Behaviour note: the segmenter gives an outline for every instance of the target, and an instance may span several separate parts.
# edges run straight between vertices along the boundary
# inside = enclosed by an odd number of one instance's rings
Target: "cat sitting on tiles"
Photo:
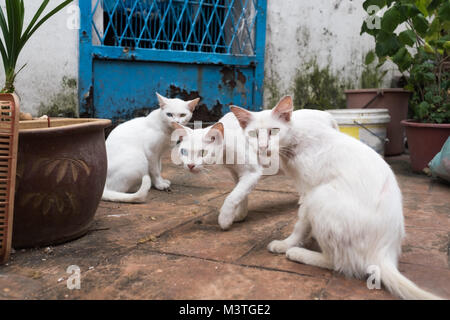
[[[108,164],[107,177],[102,199],[107,201],[120,202],[140,203],[145,202],[148,192],[152,185],[157,189],[164,190],[170,188],[170,181],[165,179],[161,175],[161,155],[171,146],[170,141],[173,130],[172,123],[184,125],[189,122],[200,98],[188,101],[167,98],[156,93],[160,108],[155,110],[145,117],[136,118],[119,125],[111,132],[106,141],[106,147]]]

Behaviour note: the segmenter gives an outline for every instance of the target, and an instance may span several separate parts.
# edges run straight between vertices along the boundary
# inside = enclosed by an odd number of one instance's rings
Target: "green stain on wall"
[[[76,79],[64,76],[61,82],[61,87],[60,91],[55,94],[48,99],[48,102],[41,102],[38,112],[39,116],[46,115],[50,117],[78,117],[78,109],[77,86],[77,81]]]

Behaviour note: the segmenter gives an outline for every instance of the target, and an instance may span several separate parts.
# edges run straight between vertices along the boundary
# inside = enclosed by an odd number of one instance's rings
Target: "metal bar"
[[[169,49],[171,49],[173,43],[176,37],[177,33],[178,32],[182,40],[183,38],[182,34],[179,30],[179,27],[183,17],[185,11],[187,6],[187,1],[185,1],[181,12],[178,18],[177,20],[176,18],[176,28],[174,32],[171,40],[169,43]],[[172,13],[174,13],[174,9],[172,6]],[[175,17],[176,17],[175,13],[174,16]]]
[[[262,109],[263,103],[263,92],[264,70],[265,49],[266,35],[266,18],[267,0],[258,0],[256,6],[256,18],[255,43],[255,53],[256,57],[255,76],[253,98],[255,110],[259,110]]]
[[[136,48],[132,50],[125,50],[121,47],[103,46],[92,46],[92,56],[98,59],[121,59],[126,60],[151,61],[185,63],[204,64],[222,64],[238,66],[248,66],[257,63],[257,60],[255,56],[238,55],[228,55],[224,54],[185,51],[176,51],[157,49],[148,49]]]
[[[158,32],[155,38],[155,45],[157,43],[161,32],[161,29],[165,35],[166,43],[168,38],[166,33],[164,29],[164,25],[168,14],[170,10],[170,7],[172,3],[172,0],[170,0],[169,4],[168,4],[167,8],[164,13],[164,15],[161,19],[161,14],[160,16],[159,11],[158,9],[158,14],[160,18],[160,27]]]
[[[384,91],[382,90],[378,90],[377,94],[368,102],[361,108],[364,109],[366,108],[376,100],[379,96],[383,96],[384,95]]]
[[[93,116],[91,90],[92,86],[93,78],[92,49],[92,5],[91,1],[80,1],[79,4],[82,17],[80,22],[79,39],[79,66],[78,87],[79,109],[78,111],[80,115],[88,115]]]
[[[201,11],[204,0],[200,0],[198,9],[193,22],[191,20],[191,26],[192,26],[189,34],[186,40],[186,44],[184,48],[185,51],[186,49],[191,37],[191,35],[194,35],[195,41],[197,44],[198,40],[195,35],[195,29],[198,18]]]
[[[214,13],[216,9],[216,7],[213,7],[213,10],[210,17],[208,22],[205,27],[205,31],[200,44],[200,50],[203,46],[205,39],[207,35],[212,45],[213,42],[212,39],[209,33],[209,28],[214,16]],[[206,22],[203,13],[202,15],[203,17],[205,22]]]
[[[220,40],[220,36],[222,36],[222,38],[224,41],[224,43],[226,43],[226,39],[225,41],[223,30],[225,26],[227,20],[229,16],[233,6],[235,0],[231,0],[231,2],[228,6],[228,9],[226,14],[222,22],[222,23],[219,34],[218,38],[216,42],[216,46],[214,47],[214,51],[217,47],[218,43]]]
[[[383,138],[378,135],[369,129],[361,123],[360,123],[355,120],[353,122],[367,131],[371,134],[376,137],[383,143],[388,143],[391,141],[387,138]]]

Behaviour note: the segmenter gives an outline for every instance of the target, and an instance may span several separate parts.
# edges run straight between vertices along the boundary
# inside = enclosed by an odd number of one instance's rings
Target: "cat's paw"
[[[155,188],[159,190],[166,190],[170,188],[171,183],[170,181],[165,179],[161,179],[161,180],[156,182],[155,184]]]
[[[286,256],[289,260],[302,263],[306,263],[305,260],[305,254],[304,254],[306,250],[303,248],[296,247],[292,247],[286,251]]]
[[[222,214],[219,215],[218,222],[222,230],[228,230],[231,226],[233,223],[233,215],[220,213]]]
[[[273,253],[285,253],[289,248],[288,244],[285,241],[281,240],[275,240],[271,242],[270,242],[267,248],[268,248],[269,251]]]

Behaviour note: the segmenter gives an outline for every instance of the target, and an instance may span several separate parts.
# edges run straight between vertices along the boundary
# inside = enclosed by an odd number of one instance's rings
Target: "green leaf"
[[[409,3],[397,3],[398,9],[401,14],[407,19],[411,18],[421,13],[417,7],[413,4]]]
[[[425,52],[432,54],[436,53],[435,52],[434,48],[428,43],[426,43],[425,42],[424,47]]]
[[[446,50],[450,50],[450,41],[446,41],[443,45],[443,46]]]
[[[368,52],[365,58],[365,64],[368,65],[369,65],[374,62],[376,56],[374,50],[373,52],[372,50]]]
[[[405,21],[403,17],[396,6],[394,6],[386,11],[383,16],[381,22],[381,28],[386,32],[390,33],[394,31],[399,25],[400,24]]]
[[[382,30],[381,30],[377,36],[376,39],[376,48],[375,50],[378,57],[390,56],[395,54],[402,46],[398,39],[396,35],[392,33],[388,33]]]
[[[397,52],[392,58],[393,62],[397,65],[400,71],[402,72],[406,70],[411,66],[412,62],[412,57],[411,55],[405,47],[401,47]]]
[[[33,28],[28,34],[26,39],[27,41],[35,31],[46,21],[51,17],[62,9],[73,1],[74,0],[66,0],[51,11],[40,20]]]
[[[429,102],[423,101],[417,106],[417,108],[416,112],[419,118],[419,119],[423,119],[427,117],[430,106]]]
[[[439,38],[441,34],[441,30],[442,28],[440,19],[437,17],[435,17],[431,23],[426,35],[425,39],[429,42],[432,40],[434,40],[439,39]]]
[[[34,15],[27,28],[23,34],[23,38],[25,42],[29,39],[28,35],[35,24],[45,9],[49,2],[49,0],[44,0],[41,5],[38,9]]]
[[[415,3],[417,7],[422,13],[426,18],[429,14],[427,9],[430,4],[431,4],[431,0],[416,0]]]
[[[438,13],[439,17],[443,20],[441,21],[450,21],[450,1],[445,1],[443,5],[439,8]]]
[[[423,74],[424,79],[431,81],[434,81],[436,78],[435,74],[431,72],[427,72]]]
[[[416,35],[413,30],[406,30],[402,32],[398,35],[400,42],[411,47],[415,44],[416,40],[417,40]]]
[[[369,28],[367,25],[367,21],[364,21],[362,26],[361,28],[360,35],[366,33],[375,37],[378,34],[379,30],[380,29],[374,28]]]
[[[432,0],[430,4],[429,4],[427,8],[428,12],[432,12],[433,11],[441,4],[442,0]]]
[[[420,35],[424,37],[425,36],[428,29],[429,24],[427,20],[422,14],[419,14],[412,18],[412,22],[414,27],[419,34]]]

